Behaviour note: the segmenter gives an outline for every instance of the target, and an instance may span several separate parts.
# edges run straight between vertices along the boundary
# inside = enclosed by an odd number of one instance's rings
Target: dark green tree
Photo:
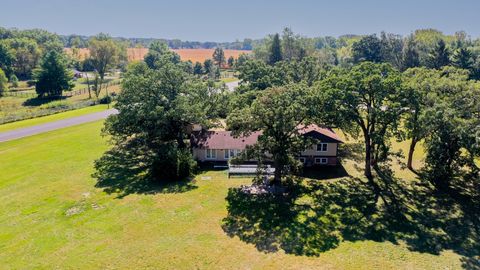
[[[401,68],[402,70],[406,70],[406,69],[420,66],[420,60],[418,51],[416,43],[413,37],[414,36],[410,36],[405,39],[404,44],[402,51],[402,63]]]
[[[469,49],[465,47],[461,47],[457,49],[456,49],[453,55],[452,56],[452,62],[453,66],[463,69],[470,70],[472,70],[474,63],[473,55]]]
[[[275,65],[274,64],[280,61],[282,61],[283,57],[282,58],[281,43],[280,38],[278,33],[274,35],[272,41],[270,48],[269,57],[269,61],[267,62],[271,65]]]
[[[375,35],[369,35],[363,37],[352,45],[352,52],[354,61],[358,63],[358,62],[367,61],[374,62],[378,63],[383,61],[382,54],[382,44],[380,39]]]
[[[8,81],[6,76],[3,70],[1,68],[0,70],[0,96],[1,98],[4,94],[4,93],[8,88]]]
[[[5,42],[0,42],[0,69],[4,70],[7,76],[11,75],[12,73],[12,65],[15,61],[14,56],[9,47]]]
[[[229,68],[233,68],[235,63],[235,60],[233,56],[230,56],[227,61],[227,63],[229,67]]]
[[[258,139],[257,144],[251,149],[252,153],[246,155],[261,156],[265,159],[265,153],[271,154],[271,158],[275,169],[274,178],[271,184],[278,186],[282,185],[282,181],[286,175],[290,174],[296,165],[295,156],[305,149],[306,142],[300,134],[302,127],[307,124],[313,119],[318,103],[315,98],[310,89],[304,85],[289,85],[282,87],[276,87],[268,89],[260,94],[251,106],[232,112],[227,119],[227,125],[237,135],[247,135],[255,131],[262,131],[262,135]]]
[[[34,75],[36,91],[39,97],[50,96],[62,96],[62,91],[67,90],[67,91],[72,89],[74,85],[72,81],[73,75],[71,71],[67,69],[67,61],[64,56],[64,55],[56,51],[50,51],[45,54],[41,61],[40,67],[34,71]]]
[[[431,68],[438,69],[439,69],[450,64],[450,54],[449,50],[446,46],[446,42],[442,39],[441,38],[431,50],[427,57],[427,66]]]
[[[214,62],[210,59],[206,59],[204,62],[203,66],[204,68],[204,72],[205,74],[209,74],[212,73],[213,63]]]
[[[386,161],[390,150],[390,140],[400,124],[400,116],[404,111],[402,84],[402,79],[399,72],[392,68],[391,64],[377,64],[370,62],[364,62],[348,70],[332,70],[329,76],[317,85],[318,92],[323,98],[324,111],[332,114],[327,117],[348,133],[357,138],[360,132],[363,136],[365,153],[364,162],[365,175],[374,188],[379,189],[373,179],[372,169],[377,163]]]
[[[172,62],[175,63],[180,63],[180,56],[168,48],[167,44],[159,41],[155,41],[150,45],[148,53],[147,53],[144,58],[145,63],[152,69],[157,69],[164,65]]]
[[[114,146],[114,150],[129,157],[129,159],[138,162],[135,166],[143,168],[150,178],[160,181],[171,181],[184,179],[192,174],[195,166],[189,147],[189,131],[192,124],[200,124],[205,127],[209,127],[209,120],[216,111],[212,109],[217,101],[215,89],[209,88],[204,84],[190,78],[181,65],[172,63],[165,63],[156,69],[151,69],[144,63],[137,63],[130,67],[122,84],[122,91],[119,95],[115,107],[119,110],[119,114],[110,117],[106,120],[104,131],[111,135]],[[98,160],[96,168],[101,172],[105,160]]]
[[[199,75],[203,74],[203,68],[201,63],[200,62],[196,62],[194,65],[193,70],[193,74],[195,75]]]

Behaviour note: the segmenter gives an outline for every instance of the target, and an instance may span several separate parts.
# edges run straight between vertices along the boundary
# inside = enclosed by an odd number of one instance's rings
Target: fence
[[[5,93],[4,91],[4,96],[16,97],[23,98],[34,98],[38,96],[36,93],[19,92],[7,91]],[[68,97],[70,97],[84,94],[88,93],[88,86],[87,88],[79,89],[80,90],[67,91],[63,92],[63,96]],[[119,80],[117,81],[108,82],[101,85],[103,90],[106,87],[117,85],[118,85],[122,82]]]

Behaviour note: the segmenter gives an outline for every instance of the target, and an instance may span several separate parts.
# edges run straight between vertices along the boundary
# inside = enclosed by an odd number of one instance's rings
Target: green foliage
[[[282,59],[281,43],[280,38],[278,33],[274,35],[272,42],[270,46],[270,51],[268,63],[271,65],[273,65],[278,62],[283,60]]]
[[[114,41],[107,35],[103,34],[100,34],[90,39],[89,44],[91,62],[95,70],[99,75],[101,80],[103,81],[105,74],[107,70],[113,67],[117,64],[119,60],[120,50],[118,44]]]
[[[35,70],[34,74],[35,82],[36,92],[40,97],[49,96],[61,96],[63,90],[68,90],[72,89],[74,85],[72,81],[74,75],[67,68],[66,60],[64,56],[56,51],[51,51],[46,53],[42,60],[39,68]]]
[[[1,68],[0,70],[0,97],[3,96],[4,93],[7,89],[8,91],[8,84],[7,86],[8,81],[6,76],[3,70]]]
[[[427,66],[430,68],[439,69],[450,64],[450,54],[449,50],[446,46],[445,40],[441,39],[440,39],[434,47],[433,47],[428,55],[427,60]]]
[[[255,131],[262,131],[257,143],[250,151],[247,155],[258,157],[264,157],[259,160],[265,160],[265,152],[270,154],[276,169],[273,184],[280,185],[284,176],[289,174],[297,164],[294,157],[303,150],[308,142],[300,135],[300,131],[304,125],[308,124],[316,113],[315,110],[319,104],[311,92],[309,88],[304,85],[299,84],[297,85],[287,85],[283,87],[274,87],[262,92],[250,106],[235,111],[230,114],[227,120],[228,127],[238,135],[247,135]]]
[[[229,67],[229,68],[233,68],[235,64],[235,60],[233,56],[230,56],[227,61],[227,63]]]
[[[469,49],[464,47],[459,47],[461,48],[456,49],[453,54],[452,57],[452,62],[453,66],[463,69],[472,70],[474,63],[473,55]]]
[[[203,74],[203,68],[201,63],[200,62],[196,62],[193,68],[193,74],[195,75],[199,75]]]
[[[382,62],[382,47],[381,40],[375,35],[370,35],[363,37],[358,41],[353,44],[352,49],[353,58],[355,62],[369,61],[379,63],[377,62]]]
[[[397,130],[400,123],[400,116],[403,112],[403,90],[402,79],[399,72],[395,70],[388,64],[377,64],[370,62],[364,62],[348,70],[342,69],[331,70],[326,79],[317,84],[317,91],[322,98],[325,112],[322,117],[333,122],[345,132],[355,137],[361,132],[364,138],[365,150],[365,174],[368,179],[372,180],[371,166],[375,163],[387,161],[390,150],[390,139]]]
[[[14,55],[11,49],[7,44],[8,43],[0,41],[0,69],[4,70],[6,72],[6,76],[12,73],[12,64],[14,61]]]
[[[173,62],[165,62],[155,69],[150,69],[146,63],[141,62],[130,66],[125,76],[122,86],[122,91],[118,97],[115,106],[120,113],[109,118],[106,122],[104,131],[112,136],[112,140],[118,153],[140,159],[146,171],[151,178],[166,181],[178,180],[190,175],[194,169],[191,154],[187,154],[189,127],[193,124],[200,124],[209,127],[209,119],[214,117],[217,102],[216,91],[199,82],[190,80],[180,64]]]
[[[405,39],[403,48],[402,53],[402,64],[401,69],[403,70],[407,70],[405,69],[416,67],[420,65],[420,60],[417,45],[413,36],[410,36]]]
[[[152,69],[156,69],[162,67],[162,66],[171,62],[176,63],[180,63],[180,56],[174,52],[170,50],[166,44],[162,42],[156,41],[151,44],[148,52],[144,59],[145,63]]]
[[[16,87],[14,88],[18,87],[19,81],[16,75],[14,74],[11,75],[9,80],[13,87]]]
[[[226,60],[224,52],[222,48],[218,47],[217,47],[214,52],[212,56],[214,61],[217,66],[217,67],[221,68],[225,64]]]

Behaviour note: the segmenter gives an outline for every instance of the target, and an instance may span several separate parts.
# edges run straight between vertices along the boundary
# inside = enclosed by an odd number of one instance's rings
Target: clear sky
[[[400,34],[407,34],[418,28],[436,28],[450,35],[459,30],[464,30],[473,37],[480,37],[480,0],[333,0],[329,1],[323,0],[235,0],[172,0],[166,1],[136,0],[0,0],[0,27],[40,28],[61,34],[74,34],[91,35],[101,32],[108,33],[113,36],[134,37],[177,38],[184,40],[213,41],[232,41],[246,37],[260,38],[270,33],[279,32],[287,25],[295,32],[308,36],[338,36],[344,34],[364,34],[377,33],[383,30]]]

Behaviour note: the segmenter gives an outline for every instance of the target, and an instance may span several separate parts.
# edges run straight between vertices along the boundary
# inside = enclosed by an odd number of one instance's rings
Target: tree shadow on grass
[[[23,105],[26,106],[30,106],[34,107],[43,105],[44,104],[49,103],[53,101],[64,100],[67,98],[63,96],[56,96],[54,97],[42,97],[44,98],[37,97],[28,99],[23,102]]]
[[[305,168],[303,170],[302,176],[306,178],[320,180],[324,180],[340,178],[349,176],[348,172],[345,169],[342,165],[339,165],[335,166],[325,166],[321,167]]]
[[[108,151],[99,159],[95,163],[95,171],[92,176],[97,179],[96,187],[101,188],[106,192],[110,194],[114,193],[118,194],[117,198],[122,198],[131,194],[146,194],[169,193],[183,193],[197,188],[193,179],[188,179],[181,181],[159,181],[151,178],[149,171],[149,166],[144,161],[144,156],[139,155],[133,151],[128,151],[114,147]]]
[[[411,251],[426,252],[432,254],[438,254],[445,250],[451,250],[463,256],[462,262],[465,268],[475,269],[479,264],[476,256],[480,255],[480,227],[478,216],[465,212],[459,204],[447,196],[437,193],[430,187],[424,185],[406,184],[397,179],[386,179],[392,176],[384,172],[378,182],[382,183],[382,194],[386,199],[386,204],[381,201],[366,182],[355,178],[350,178],[333,181],[301,181],[289,197],[281,197],[270,195],[251,195],[242,193],[239,189],[230,189],[227,197],[228,207],[228,215],[223,221],[223,230],[231,237],[237,236],[244,242],[254,244],[260,252],[275,252],[282,248],[286,253],[298,255],[317,256],[326,251],[336,247],[343,241],[357,241],[370,240],[382,242],[387,241],[397,244],[401,240]]]

